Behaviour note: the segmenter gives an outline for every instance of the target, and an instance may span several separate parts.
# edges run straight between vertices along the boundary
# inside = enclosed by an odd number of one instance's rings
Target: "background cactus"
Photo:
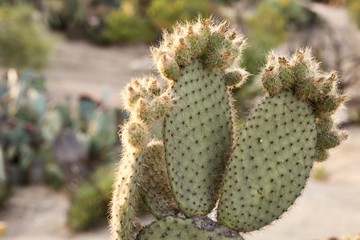
[[[92,97],[85,95],[80,96],[78,100],[78,112],[72,111],[69,101],[57,103],[51,102],[46,89],[45,80],[38,72],[28,71],[17,71],[9,68],[5,79],[0,82],[0,206],[9,195],[13,186],[35,183],[45,183],[51,187],[57,189],[65,188],[71,200],[67,223],[72,230],[83,230],[101,223],[105,222],[107,208],[111,194],[111,187],[113,183],[113,174],[106,174],[107,178],[101,177],[107,169],[112,169],[108,166],[113,164],[115,157],[120,151],[121,147],[116,136],[116,123],[122,123],[127,117],[123,110],[110,108],[105,105],[105,101],[96,101]],[[106,185],[107,190],[99,191],[99,184]],[[79,113],[76,117],[74,113]]]
[[[231,89],[241,86],[248,73],[239,68],[241,51],[244,44],[242,36],[225,22],[217,23],[211,19],[200,19],[195,22],[176,25],[172,33],[164,32],[164,39],[158,48],[152,48],[153,57],[161,76],[167,80],[167,86],[160,86],[153,77],[133,80],[125,90],[125,104],[130,113],[130,119],[122,128],[123,155],[119,165],[113,192],[111,225],[113,239],[206,239],[215,237],[219,239],[242,238],[236,233],[256,230],[272,222],[291,206],[305,185],[313,162],[325,160],[327,149],[337,146],[345,137],[344,133],[339,133],[331,119],[332,113],[341,105],[345,98],[336,92],[337,74],[321,72],[308,49],[298,50],[290,60],[270,54],[262,75],[263,84],[268,96],[256,107],[246,123],[235,130],[236,118],[232,104]],[[135,211],[135,202],[142,195],[152,214],[159,219],[142,230]],[[218,200],[217,220],[221,225],[206,218]],[[183,227],[189,230],[185,237]]]
[[[8,185],[7,178],[5,170],[5,164],[4,159],[2,146],[0,144],[0,206],[1,206],[3,202],[7,197],[9,194],[9,190],[10,190]]]

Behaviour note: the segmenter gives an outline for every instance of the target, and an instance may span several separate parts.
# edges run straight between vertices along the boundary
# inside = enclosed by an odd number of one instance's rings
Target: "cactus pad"
[[[112,217],[110,221],[111,225],[112,239],[121,240],[132,240],[138,231],[139,224],[136,219],[136,212],[137,207],[135,205],[139,196],[136,182],[137,184],[142,156],[138,151],[134,150],[132,151],[124,152],[116,174],[116,180],[115,182],[112,200],[112,207],[111,211]]]
[[[137,240],[167,240],[184,239],[209,240],[213,239],[220,240],[244,240],[237,232],[230,229],[224,226],[220,225],[206,217],[196,217],[188,219],[185,219],[173,217],[167,217],[162,219],[155,222],[143,229],[137,238]]]
[[[168,176],[163,142],[159,141],[153,141],[149,143],[144,151],[142,166],[140,185],[140,192],[151,213],[156,217],[161,218],[170,215],[174,215],[178,212],[177,208],[177,204],[172,194],[172,193]]]
[[[226,155],[230,147],[232,130],[230,109],[226,86],[222,80],[222,76],[218,73],[205,71],[200,61],[183,69],[184,74],[172,88],[174,100],[170,111],[165,121],[165,137],[166,158],[168,162],[168,169],[175,197],[184,213],[188,215],[206,214],[214,207],[216,190],[217,180],[224,169]]]
[[[170,102],[168,95],[153,77],[145,77],[145,78],[133,80],[127,87],[125,93],[125,107],[131,112],[130,119],[122,128],[121,134],[121,138],[124,148],[118,170],[115,176],[116,180],[114,186],[112,201],[111,218],[110,223],[111,225],[112,239],[123,240],[132,240],[137,234],[141,227],[136,216],[137,205],[140,199],[139,188],[141,181],[141,172],[143,165],[143,157],[148,144],[151,139],[155,134],[154,126],[163,118]],[[147,188],[146,184],[142,185]]]
[[[254,110],[245,127],[239,134],[237,141],[234,147],[224,180],[223,191],[218,210],[218,221],[234,229],[246,232],[259,229],[276,219],[289,208],[300,194],[305,185],[314,160],[318,159],[318,152],[335,146],[340,143],[341,137],[334,131],[328,131],[333,127],[329,117],[337,107],[329,109],[321,107],[324,99],[331,98],[337,106],[341,103],[336,99],[342,99],[331,86],[331,96],[321,90],[324,85],[329,84],[332,79],[327,79],[319,71],[309,52],[307,50],[297,52],[290,63],[284,58],[276,58],[271,55],[269,65],[264,69],[263,80],[264,86],[270,95]],[[319,78],[323,79],[320,85]]]
[[[216,25],[207,20],[200,20],[196,23],[177,26],[172,34],[165,34],[165,39],[158,49],[152,49],[154,58],[157,62],[160,73],[170,80],[172,96],[173,101],[165,119],[164,130],[164,142],[169,176],[174,195],[182,212],[189,216],[207,214],[215,205],[218,188],[232,141],[232,116],[231,101],[227,85],[238,85],[243,79],[242,71],[236,67],[236,60],[239,56],[241,51],[242,37],[235,32],[229,30],[228,26],[224,23]],[[230,77],[224,79],[225,74]]]
[[[228,167],[224,185],[224,190],[219,207],[219,221],[240,231],[252,231],[271,222],[282,214],[293,202],[297,198],[304,186],[313,162],[312,160],[315,154],[316,138],[316,131],[315,118],[310,107],[305,103],[298,101],[290,92],[284,92],[273,97],[265,99],[256,109],[244,128],[239,134],[238,142],[233,151],[231,161]]]

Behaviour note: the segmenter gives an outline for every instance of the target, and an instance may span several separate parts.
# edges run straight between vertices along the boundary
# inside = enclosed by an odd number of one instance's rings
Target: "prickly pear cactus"
[[[268,95],[253,111],[246,124],[238,130],[233,130],[236,119],[232,103],[231,88],[240,87],[248,73],[239,68],[241,51],[244,44],[243,37],[226,23],[216,23],[211,19],[200,19],[196,22],[177,25],[171,33],[164,32],[164,39],[158,48],[152,48],[153,59],[161,76],[168,82],[163,86],[153,77],[132,80],[124,92],[126,109],[130,112],[130,118],[120,131],[124,149],[119,165],[113,192],[111,226],[113,240],[148,239],[243,239],[238,233],[257,230],[277,219],[292,205],[303,189],[314,161],[324,161],[327,156],[327,149],[337,146],[346,136],[337,130],[331,119],[331,114],[344,102],[344,96],[338,95],[336,87],[337,77],[335,73],[324,73],[319,70],[318,64],[313,60],[309,49],[299,50],[289,60],[271,53],[262,74],[263,85]],[[135,210],[139,199],[143,200],[149,210],[158,220],[145,227],[141,225]],[[217,212],[217,221],[206,217],[212,210]]]

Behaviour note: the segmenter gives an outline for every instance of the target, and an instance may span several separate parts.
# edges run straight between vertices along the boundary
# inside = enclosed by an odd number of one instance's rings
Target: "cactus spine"
[[[164,39],[158,48],[152,48],[153,58],[162,77],[167,80],[167,87],[160,87],[155,79],[147,77],[132,81],[125,91],[126,105],[132,116],[123,131],[122,137],[125,148],[114,190],[112,219],[113,239],[242,239],[238,232],[246,232],[259,229],[275,220],[293,204],[305,185],[313,162],[325,160],[327,149],[337,146],[346,136],[337,130],[331,119],[332,113],[341,105],[346,97],[337,94],[336,84],[338,80],[335,73],[328,74],[320,71],[317,63],[313,60],[309,49],[298,50],[290,60],[270,54],[262,75],[263,86],[269,95],[255,109],[245,125],[240,130],[234,131],[235,116],[230,89],[240,86],[248,74],[238,66],[244,40],[240,34],[230,29],[227,23],[216,23],[210,19],[200,19],[195,22],[176,26],[172,33],[164,32]],[[158,220],[140,231],[134,228],[136,216],[131,203],[140,196],[144,199],[151,212]],[[219,200],[217,223],[205,217],[214,207]],[[125,154],[132,148],[131,154]]]

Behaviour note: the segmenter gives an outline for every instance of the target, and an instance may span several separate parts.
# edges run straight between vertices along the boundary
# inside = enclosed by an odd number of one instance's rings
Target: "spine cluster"
[[[310,105],[316,118],[317,133],[317,142],[315,160],[322,161],[327,158],[327,149],[333,148],[340,144],[341,140],[346,139],[346,133],[338,131],[332,120],[331,116],[343,103],[347,97],[338,93],[337,87],[339,79],[337,73],[333,72],[329,73],[322,72],[319,68],[319,63],[314,60],[310,49],[302,49],[295,52],[290,60],[284,57],[277,57],[273,53],[269,55],[267,65],[262,72],[263,86],[271,97],[283,91],[288,91],[294,94],[297,99],[305,102]]]

